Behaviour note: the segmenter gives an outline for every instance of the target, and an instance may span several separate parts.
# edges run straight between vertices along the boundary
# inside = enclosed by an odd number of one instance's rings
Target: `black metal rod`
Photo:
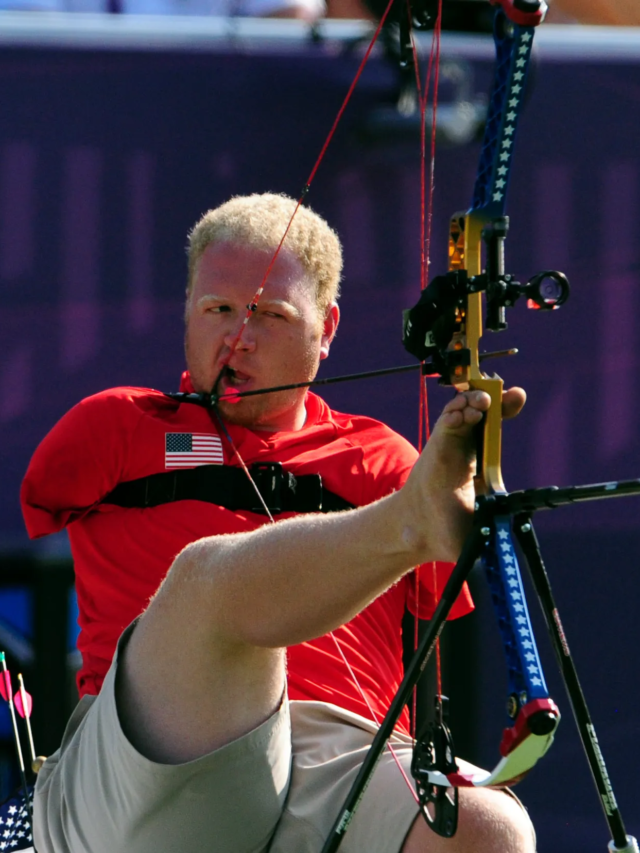
[[[310,381],[242,392],[222,394],[217,397],[217,401],[223,401],[226,399],[235,399],[288,390],[293,390],[299,388],[331,384],[359,379],[377,377],[392,374],[415,371],[423,366],[419,363],[406,365],[334,377],[315,379]]]
[[[559,488],[554,486],[515,492],[505,495],[497,495],[490,498],[499,502],[501,506],[500,510],[495,514],[509,514],[514,515],[521,512],[534,512],[541,509],[552,509],[568,504],[640,494],[640,479],[633,479]]]
[[[474,526],[465,543],[460,557],[448,581],[425,634],[406,672],[402,682],[374,738],[361,767],[322,849],[321,853],[334,853],[338,850],[387,742],[431,655],[451,609],[482,550],[487,536],[485,522],[480,520],[480,514],[476,514]]]
[[[164,395],[183,403],[192,403],[209,408],[214,406],[219,402],[227,400],[237,400],[242,398],[308,387],[335,384],[342,382],[383,376],[415,371],[421,369],[424,376],[433,377],[439,375],[434,365],[430,362],[424,362],[338,376],[316,379],[304,382],[264,388],[247,391],[228,392],[224,394],[207,393],[169,392]],[[487,352],[479,354],[480,362],[488,359],[514,355],[518,353],[517,347],[504,350]],[[216,381],[214,388],[218,385],[221,374]]]
[[[546,622],[558,664],[564,681],[576,724],[609,828],[616,848],[620,850],[627,848],[628,840],[623,821],[617,805],[613,790],[584,695],[570,651],[542,557],[539,543],[529,513],[521,513],[514,518],[513,531],[524,555]]]

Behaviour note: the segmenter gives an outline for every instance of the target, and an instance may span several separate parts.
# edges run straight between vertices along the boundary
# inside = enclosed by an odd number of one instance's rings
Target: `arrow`
[[[15,706],[18,713],[25,721],[29,741],[31,760],[31,768],[33,772],[37,774],[46,760],[46,756],[36,756],[30,719],[32,713],[33,703],[32,696],[26,691],[22,674],[18,674],[19,689],[15,696]]]

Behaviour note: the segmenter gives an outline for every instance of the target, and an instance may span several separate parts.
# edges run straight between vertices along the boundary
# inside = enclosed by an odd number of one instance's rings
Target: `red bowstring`
[[[372,38],[367,48],[351,84],[311,171],[282,237],[266,270],[262,280],[253,298],[247,307],[247,312],[236,336],[231,345],[229,354],[224,361],[220,374],[229,364],[232,357],[236,350],[245,328],[252,314],[256,309],[268,279],[274,266],[297,213],[309,191],[316,174],[336,131],[343,114],[369,58],[395,0],[390,0],[380,20]]]
[[[247,477],[270,523],[275,523],[275,520],[266,503],[250,471],[225,425],[223,420],[215,407],[213,407],[212,411],[232,451],[231,461],[235,455],[238,460],[240,466]]]

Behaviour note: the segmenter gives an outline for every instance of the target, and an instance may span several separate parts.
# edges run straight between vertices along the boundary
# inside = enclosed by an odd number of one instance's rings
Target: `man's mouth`
[[[219,392],[222,396],[222,400],[228,403],[237,403],[241,402],[240,393],[251,389],[251,376],[228,365],[224,367],[221,381],[219,387]]]
[[[248,382],[252,379],[248,374],[228,366],[224,370],[224,378],[226,378],[228,382],[235,384],[243,384]]]

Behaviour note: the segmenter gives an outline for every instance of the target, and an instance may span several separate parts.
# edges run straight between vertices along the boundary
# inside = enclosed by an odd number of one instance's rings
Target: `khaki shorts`
[[[39,775],[35,799],[35,843],[38,853],[305,853],[319,853],[334,822],[375,733],[375,726],[361,717],[326,703],[286,701],[271,718],[253,731],[206,756],[181,765],[161,765],[148,760],[135,750],[122,732],[117,715],[114,690],[117,654],[98,697],[84,697],[72,715],[59,750],[47,760]],[[397,853],[418,812],[418,806],[391,753],[384,752],[341,846],[343,853]],[[412,753],[409,737],[394,736],[395,751],[408,776]],[[131,633],[131,627],[121,637],[119,649]]]

